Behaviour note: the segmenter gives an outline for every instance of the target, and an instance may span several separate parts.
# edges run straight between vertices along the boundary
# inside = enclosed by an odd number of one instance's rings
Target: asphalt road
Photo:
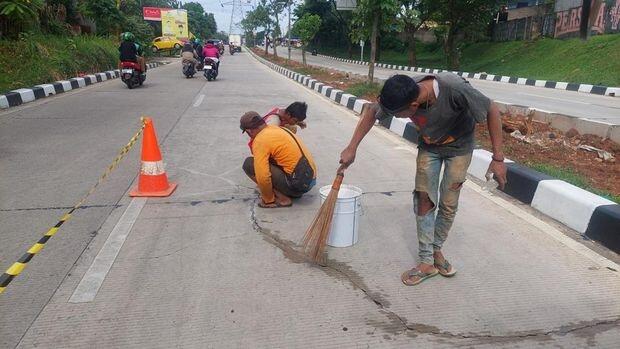
[[[490,98],[502,102],[537,108],[543,110],[576,117],[600,121],[620,125],[620,98],[545,88],[488,81],[483,80],[469,79],[470,83]],[[306,58],[308,64],[335,69],[362,75],[367,75],[369,67],[311,55],[307,53]],[[422,75],[420,73],[375,67],[375,78],[386,79],[395,74]],[[301,50],[296,49],[292,51],[292,59],[302,62]],[[279,55],[286,57],[287,53],[284,47],[279,50]]]
[[[399,274],[416,262],[417,246],[411,200],[416,149],[411,144],[378,127],[372,130],[360,149],[355,165],[347,172],[344,182],[364,189],[359,243],[351,248],[330,248],[328,267],[309,266],[294,250],[319,206],[318,188],[332,182],[339,154],[358,121],[349,111],[268,69],[245,53],[224,56],[219,81],[207,82],[202,78],[183,79],[178,62],[151,71],[144,87],[130,91],[117,79],[0,113],[0,219],[0,269],[5,270],[96,182],[97,178],[138,127],[141,114],[154,118],[169,177],[180,185],[170,198],[135,200],[126,195],[139,169],[139,146],[131,152],[114,173],[32,261],[0,297],[0,348],[295,348],[322,347],[345,348],[475,347],[479,348],[578,347],[617,348],[620,344],[620,275],[605,266],[616,265],[589,249],[573,249],[574,240],[554,223],[531,214],[528,209],[467,182],[461,195],[461,208],[444,251],[460,272],[452,279],[437,277],[415,287],[402,286]],[[256,207],[256,190],[240,169],[248,154],[247,136],[240,134],[237,118],[247,110],[264,111],[302,99],[309,104],[308,128],[300,132],[319,166],[319,185],[290,208],[267,210]],[[93,293],[86,286],[110,248],[117,248],[118,254]],[[124,243],[110,243],[127,227]]]

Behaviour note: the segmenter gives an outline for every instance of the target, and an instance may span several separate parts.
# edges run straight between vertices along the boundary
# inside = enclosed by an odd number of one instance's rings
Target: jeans
[[[467,170],[471,161],[472,153],[456,156],[445,156],[418,149],[415,189],[413,197],[414,211],[416,215],[416,221],[419,246],[419,258],[421,263],[434,264],[433,252],[441,249],[447,237],[457,211],[459,195],[462,185],[466,179]],[[427,193],[432,203],[432,209],[423,215],[418,214],[420,192]],[[440,180],[442,165],[444,168],[443,177],[440,184]]]
[[[289,197],[295,198],[299,198],[305,193],[297,191],[289,186],[289,184],[286,178],[286,174],[281,167],[272,163],[270,166],[271,178],[274,189],[285,195]],[[250,177],[255,178],[254,161],[254,157],[249,157],[245,159],[242,167],[245,173]]]

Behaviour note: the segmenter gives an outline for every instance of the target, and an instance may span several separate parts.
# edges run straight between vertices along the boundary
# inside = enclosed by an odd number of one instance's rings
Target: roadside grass
[[[620,204],[620,195],[615,195],[611,192],[598,189],[591,186],[587,178],[578,174],[571,169],[547,164],[526,162],[525,164],[529,167],[535,170],[553,177],[562,180],[581,188]]]
[[[543,38],[532,41],[484,42],[466,45],[462,50],[460,71],[475,72],[485,72],[491,74],[512,76],[536,79],[581,83],[609,86],[620,86],[620,34],[592,36],[587,42],[577,38],[564,40]],[[439,45],[418,43],[417,48],[418,59],[416,67],[446,69],[445,56]],[[401,65],[408,65],[406,52],[383,50],[378,62]],[[320,48],[319,53],[349,58],[347,52],[342,49],[332,48]],[[355,48],[352,59],[360,59],[359,48]],[[369,59],[369,48],[365,48],[365,60]]]
[[[373,83],[371,84],[367,82],[362,82],[358,83],[352,85],[345,89],[345,93],[351,94],[362,98],[369,99],[369,96],[373,96],[376,98],[379,94],[383,84]]]
[[[114,39],[94,36],[79,36],[73,37],[46,35],[27,35],[21,40],[14,41],[0,40],[0,67],[2,67],[2,74],[0,74],[0,93],[19,88],[30,87],[37,84],[47,83],[76,76],[80,73],[94,73],[115,68],[118,64],[118,44]]]

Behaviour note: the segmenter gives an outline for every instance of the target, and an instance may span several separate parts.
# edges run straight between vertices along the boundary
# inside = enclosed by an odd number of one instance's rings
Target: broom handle
[[[337,190],[339,190],[342,183],[344,177],[344,173],[340,172],[341,173],[338,173],[332,185],[332,189]]]

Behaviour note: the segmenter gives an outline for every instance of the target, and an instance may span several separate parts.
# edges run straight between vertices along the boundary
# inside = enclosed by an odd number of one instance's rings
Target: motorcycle
[[[236,49],[234,45],[229,45],[229,51],[230,55],[234,55],[234,54],[236,51]]]
[[[134,62],[127,61],[123,61],[121,64],[121,79],[127,86],[130,89],[134,88],[135,86],[142,85],[146,78],[146,73],[142,72],[141,67],[138,63]]]
[[[186,78],[192,78],[193,76],[196,72],[194,63],[190,61],[184,61],[183,64],[182,71]]]
[[[215,80],[217,78],[218,74],[218,66],[219,62],[217,62],[212,58],[205,58],[204,67],[203,69],[205,78],[209,81]]]

